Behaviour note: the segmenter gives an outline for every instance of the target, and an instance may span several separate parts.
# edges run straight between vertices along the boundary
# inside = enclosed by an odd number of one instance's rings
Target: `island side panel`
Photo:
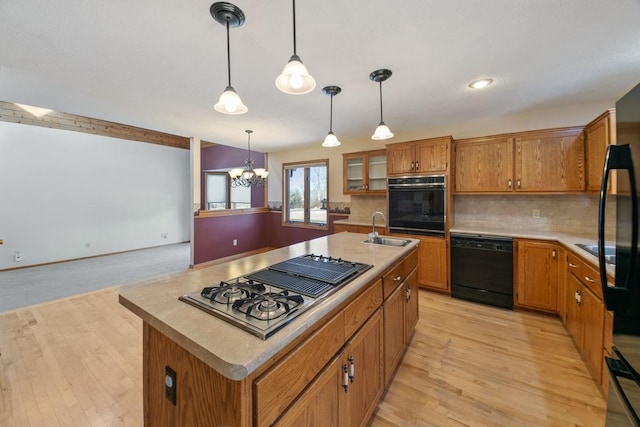
[[[146,426],[249,426],[251,422],[250,406],[251,398],[250,380],[234,381],[225,377],[145,322],[143,327],[144,351],[144,421]],[[168,365],[176,374],[176,402],[175,406],[165,395],[165,370]]]

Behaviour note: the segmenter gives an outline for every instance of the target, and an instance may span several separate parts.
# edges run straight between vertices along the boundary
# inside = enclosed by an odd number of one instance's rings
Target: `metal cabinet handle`
[[[415,167],[416,170],[420,169],[419,168],[419,163],[417,160],[415,163],[416,166]]]
[[[414,169],[414,162],[411,162],[410,170],[413,171]]]
[[[511,189],[512,189],[512,181],[510,178],[508,181],[508,188]]]
[[[354,360],[353,356],[350,356],[349,359],[349,378],[351,383],[355,382],[354,381],[354,373],[355,371]]]
[[[402,279],[402,277],[400,276],[396,276],[392,279],[395,281],[401,281]]]
[[[343,364],[343,383],[342,385],[345,392],[348,392],[349,377],[348,372],[347,364]]]
[[[595,280],[590,278],[589,276],[585,276],[584,279],[584,280],[588,282],[593,283],[595,282]]]
[[[570,262],[568,263],[569,267],[573,268],[577,268],[577,265]]]
[[[405,296],[406,302],[409,302],[411,298],[411,290],[410,286],[407,286],[405,290]]]
[[[579,307],[581,304],[581,300],[582,292],[578,289],[576,289],[576,302]]]
[[[552,250],[552,258],[555,259],[556,257],[556,250],[554,250],[556,249]]]

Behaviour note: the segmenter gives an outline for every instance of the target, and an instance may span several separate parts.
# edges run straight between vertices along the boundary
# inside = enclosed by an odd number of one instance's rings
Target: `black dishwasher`
[[[511,238],[493,236],[462,234],[455,234],[451,233],[451,271],[452,293],[453,297],[510,309],[513,309],[513,242]]]

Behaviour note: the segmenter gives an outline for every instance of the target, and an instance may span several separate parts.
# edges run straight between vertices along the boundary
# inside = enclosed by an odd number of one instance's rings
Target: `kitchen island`
[[[354,425],[368,420],[404,351],[417,320],[417,284],[415,274],[417,240],[411,239],[409,246],[397,247],[365,243],[366,234],[339,233],[218,265],[193,269],[148,283],[124,287],[120,291],[120,303],[143,319],[144,416],[146,425],[226,425],[241,426],[295,423],[299,416],[308,419],[333,413],[337,424]],[[259,270],[274,264],[309,253],[319,254],[369,264],[373,266],[297,317],[268,339],[264,340],[179,300],[180,296],[219,282]],[[312,413],[320,402],[320,398],[326,404],[318,415]]]

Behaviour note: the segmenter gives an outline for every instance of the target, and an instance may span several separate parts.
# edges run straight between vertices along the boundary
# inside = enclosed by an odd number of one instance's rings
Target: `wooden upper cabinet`
[[[616,144],[616,134],[615,109],[609,109],[585,127],[586,178],[586,190],[592,192],[596,192],[600,191],[604,162],[607,146]],[[613,185],[613,179],[610,179],[610,183],[609,192],[615,192],[615,185]]]
[[[363,195],[370,194],[386,194],[387,168],[387,155],[385,149],[371,151],[343,154],[343,194],[350,194]]]
[[[459,140],[455,141],[455,192],[500,192],[511,191],[513,184],[513,139],[505,136],[496,136],[498,137],[478,138]]]
[[[449,153],[452,137],[441,137],[431,139],[401,143],[387,145],[387,175],[394,175],[421,174],[427,174],[439,172],[446,172],[449,164]]]
[[[559,192],[573,192],[584,191],[585,175],[585,162],[583,128],[570,128],[554,129],[458,140],[454,142],[455,164],[455,178],[454,189],[455,193],[501,193],[534,192],[542,193]]]
[[[569,128],[563,129],[533,132],[515,138],[515,190],[522,192],[562,192],[583,191],[585,183],[585,162],[583,128]]]

